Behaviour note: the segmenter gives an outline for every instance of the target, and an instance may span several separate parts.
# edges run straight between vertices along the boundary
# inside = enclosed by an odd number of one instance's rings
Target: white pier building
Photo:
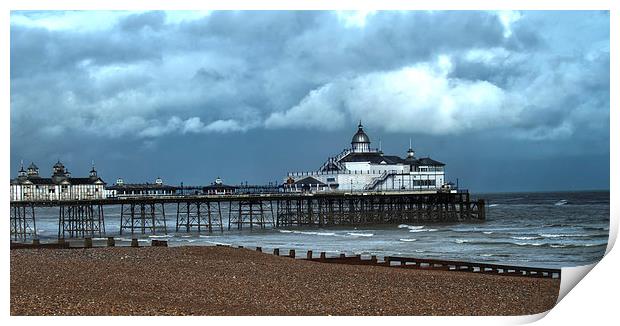
[[[36,201],[69,200],[98,199],[105,198],[104,190],[106,183],[98,176],[93,163],[93,165],[88,177],[82,177],[78,178],[72,177],[70,173],[59,160],[53,167],[51,178],[40,177],[39,168],[32,162],[26,171],[22,164],[16,178],[11,180],[10,187],[10,201]]]
[[[346,149],[339,154],[328,159],[317,171],[307,172],[290,172],[285,179],[285,191],[394,191],[437,190],[446,188],[444,170],[445,164],[427,157],[417,158],[411,144],[404,158],[392,155],[386,155],[380,150],[370,148],[371,141],[369,137],[364,131],[361,122],[351,141],[351,148]]]

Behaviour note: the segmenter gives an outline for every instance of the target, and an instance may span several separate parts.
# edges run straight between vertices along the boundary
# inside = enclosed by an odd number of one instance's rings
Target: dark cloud
[[[12,12],[11,33],[11,136],[12,166],[21,158],[74,152],[75,135],[117,154],[118,160],[137,160],[129,152],[150,153],[171,144],[169,138],[185,145],[184,139],[224,135],[231,139],[252,136],[259,140],[274,134],[283,134],[281,147],[298,147],[300,130],[326,134],[347,131],[359,118],[378,133],[469,137],[483,131],[498,134],[497,142],[527,144],[537,147],[571,143],[574,151],[589,150],[602,144],[597,155],[605,155],[605,144],[609,144],[609,14],[605,12],[523,12],[514,14],[472,11],[405,12],[377,11],[360,20],[350,14],[327,11],[215,11],[201,18],[174,19],[173,13],[157,12],[109,13],[109,23],[100,27],[92,12],[71,12],[67,19],[75,19],[75,27],[57,27],[60,13],[34,12]],[[514,155],[509,151],[500,151],[496,155]]]

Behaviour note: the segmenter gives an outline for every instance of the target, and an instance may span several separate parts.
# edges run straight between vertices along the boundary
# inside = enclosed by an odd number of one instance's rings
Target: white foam
[[[404,224],[401,224],[397,227],[400,228],[407,228],[411,230],[423,229],[425,227],[423,226],[412,226]]]
[[[290,233],[307,235],[311,235],[330,236],[336,236],[336,233],[330,232],[322,232],[306,231],[286,230],[278,230],[279,232],[284,233]]]
[[[232,244],[219,242],[209,241],[205,241],[208,243],[219,245],[231,246],[230,245]]]
[[[457,239],[456,238],[455,243],[460,244],[469,242],[469,240],[461,239]]]
[[[516,237],[511,237],[512,239],[521,240],[532,240],[537,239],[540,237],[532,236],[514,236]]]
[[[494,207],[498,206],[498,204],[491,204],[487,207]]]
[[[436,229],[411,229],[408,231],[413,233],[417,232],[433,232],[438,230]]]
[[[366,237],[371,237],[375,235],[372,233],[353,233],[351,232],[346,234],[353,236]]]
[[[556,206],[560,206],[564,205],[568,203],[568,201],[564,199],[563,199],[559,201],[554,204]]]
[[[525,243],[517,242],[514,244],[521,246],[541,246],[545,244],[543,243]]]
[[[590,235],[580,234],[539,234],[540,236],[548,238],[552,238],[569,237],[587,237]]]
[[[491,234],[494,232],[490,231],[483,231],[483,234]]]
[[[417,239],[409,238],[402,238],[404,239],[399,239],[399,241],[408,242],[412,242],[417,241]]]

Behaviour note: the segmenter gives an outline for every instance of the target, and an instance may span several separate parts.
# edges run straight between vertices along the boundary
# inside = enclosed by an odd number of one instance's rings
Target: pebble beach
[[[551,309],[557,300],[560,279],[550,279],[468,273],[464,272],[404,269],[373,266],[329,264],[275,256],[247,249],[196,246],[192,247],[111,247],[84,249],[16,249],[10,251],[10,315],[293,315],[522,315],[539,313]]]

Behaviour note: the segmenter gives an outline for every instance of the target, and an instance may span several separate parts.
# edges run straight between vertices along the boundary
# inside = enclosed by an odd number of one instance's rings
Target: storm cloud
[[[66,143],[77,135],[103,142],[130,141],[147,149],[156,147],[164,137],[239,135],[250,133],[291,132],[301,130],[325,132],[348,131],[360,119],[375,132],[435,136],[465,136],[491,132],[516,141],[564,141],[579,144],[591,141],[609,143],[609,12],[569,12],[387,11],[365,12],[305,11],[123,12],[39,12],[17,11],[11,13],[11,149],[20,157],[36,152],[37,147],[48,148],[53,144]]]

